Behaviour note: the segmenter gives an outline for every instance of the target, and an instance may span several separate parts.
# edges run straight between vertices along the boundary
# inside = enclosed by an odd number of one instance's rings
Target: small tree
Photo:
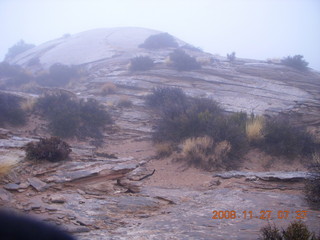
[[[18,42],[10,48],[9,47],[8,52],[5,57],[5,60],[8,60],[13,58],[19,54],[32,48],[36,46],[34,44],[30,44],[26,43],[22,40],[21,40]]]
[[[201,68],[201,66],[196,60],[194,57],[190,56],[183,51],[183,50],[178,49],[176,50],[170,54],[170,59],[172,62],[172,66],[179,71],[187,71]]]
[[[302,71],[303,71],[307,70],[308,62],[307,62],[304,60],[302,55],[296,55],[292,57],[290,56],[289,56],[283,59],[282,59],[281,63],[285,65],[296,69]]]
[[[227,54],[227,59],[231,62],[235,61],[236,57],[236,53],[234,52],[230,53],[232,54]]]
[[[152,68],[154,64],[153,60],[150,57],[146,56],[138,56],[140,57],[136,57],[132,59],[131,58],[130,65],[130,70],[133,71],[143,71],[148,70]]]

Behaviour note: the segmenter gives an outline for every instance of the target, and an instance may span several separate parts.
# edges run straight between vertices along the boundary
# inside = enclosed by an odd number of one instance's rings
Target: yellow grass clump
[[[263,117],[261,116],[256,116],[247,121],[246,126],[246,133],[247,137],[250,142],[255,141],[261,140],[263,137],[263,130],[265,123],[265,121]]]
[[[173,150],[173,148],[172,143],[165,142],[163,143],[159,143],[155,145],[156,152],[157,156],[161,158],[170,156],[172,154]]]
[[[33,110],[37,100],[34,98],[29,98],[25,99],[25,100],[21,102],[21,108],[23,111],[30,112]]]

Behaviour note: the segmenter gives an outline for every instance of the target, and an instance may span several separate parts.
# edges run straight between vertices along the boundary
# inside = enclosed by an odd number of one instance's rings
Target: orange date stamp
[[[215,210],[211,212],[213,213],[212,219],[260,219],[264,220],[275,219],[305,219],[307,216],[308,211],[304,210],[293,211],[283,210],[274,211],[268,210],[262,210],[259,212],[249,211],[245,211],[225,210]]]

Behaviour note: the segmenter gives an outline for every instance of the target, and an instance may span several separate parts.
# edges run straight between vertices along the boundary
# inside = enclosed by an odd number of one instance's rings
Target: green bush
[[[172,66],[179,71],[188,71],[197,69],[201,68],[201,65],[197,62],[195,58],[190,56],[180,49],[177,49],[169,55],[171,61]]]
[[[315,151],[316,145],[313,140],[310,134],[307,133],[304,128],[299,127],[295,127],[291,125],[288,118],[282,118],[276,117],[265,122],[264,137],[262,144],[263,149],[270,154],[275,155],[281,155],[285,156],[289,158],[295,157],[301,155],[310,155]]]
[[[175,40],[174,37],[167,33],[158,33],[160,34],[152,35],[145,40],[144,43],[139,46],[139,47],[149,49],[157,49],[171,47],[175,48],[179,46],[178,45]]]
[[[2,126],[6,124],[17,126],[18,125],[22,125],[26,123],[26,115],[24,111],[22,109],[20,104],[21,104],[22,99],[19,97],[10,94],[4,93],[0,93],[0,126]]]
[[[21,40],[18,42],[10,48],[9,47],[8,52],[5,57],[6,60],[11,59],[18,55],[19,54],[28,50],[36,46],[34,44],[30,44],[26,43],[22,40]]]
[[[308,62],[307,62],[304,60],[302,55],[296,55],[292,57],[290,56],[287,57],[281,60],[282,64],[283,64],[290,67],[303,71],[307,70]]]
[[[294,221],[289,224],[287,228],[281,230],[277,227],[275,225],[271,226],[270,224],[260,229],[260,240],[320,240],[320,236],[317,237],[316,235],[309,230],[305,223],[304,223],[300,221]]]
[[[37,108],[49,121],[49,128],[54,135],[66,138],[75,136],[80,137],[90,137],[99,138],[102,136],[101,131],[106,124],[112,123],[110,115],[105,111],[103,106],[93,99],[83,100],[79,100],[75,97],[67,93],[61,93],[57,94],[48,94],[38,100]]]
[[[32,160],[41,161],[47,160],[51,162],[56,162],[60,161],[65,160],[67,159],[71,151],[71,150],[70,146],[59,138],[57,137],[53,137],[49,138],[44,138],[46,139],[41,138],[39,142],[31,142],[26,145],[25,149],[26,153],[26,157],[28,160]]]
[[[130,70],[133,71],[143,71],[151,69],[154,65],[154,64],[153,60],[149,57],[145,56],[138,56],[140,57],[136,57],[132,59],[131,58],[130,65]]]
[[[38,76],[36,80],[39,85],[50,87],[61,87],[67,85],[70,81],[71,79],[79,77],[78,76],[78,72],[76,68],[72,66],[69,66],[57,63],[57,64],[52,65],[49,69],[49,73],[41,74],[43,75]]]

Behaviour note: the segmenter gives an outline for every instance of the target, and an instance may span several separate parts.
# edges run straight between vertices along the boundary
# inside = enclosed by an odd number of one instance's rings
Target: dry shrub
[[[173,151],[173,144],[168,142],[165,142],[161,143],[155,144],[156,151],[156,155],[160,158],[167,157],[171,155]]]
[[[9,172],[13,166],[13,165],[12,163],[4,162],[5,163],[0,163],[0,177],[5,175],[9,173]]]
[[[119,107],[129,108],[132,107],[133,103],[132,102],[129,98],[130,97],[124,96],[122,96],[119,100],[117,104],[118,108]]]
[[[40,141],[38,142],[31,142],[27,144],[25,149],[26,153],[26,158],[29,160],[33,160],[40,161],[47,160],[51,162],[56,162],[60,161],[65,160],[67,159],[71,151],[71,150],[70,146],[59,138],[57,137],[52,137],[50,138],[40,139]]]
[[[108,82],[104,84],[103,85],[101,89],[101,95],[106,96],[106,95],[115,93],[117,88],[115,84],[111,82]]]
[[[11,94],[1,92],[0,95],[0,126],[1,126],[8,124],[15,126],[22,125],[26,124],[26,115],[22,108],[21,107],[20,103],[21,105],[22,98]]]
[[[260,240],[281,240],[283,239],[280,231],[276,226],[277,225],[272,225],[269,223],[268,225],[260,229]]]
[[[140,57],[136,57],[130,60],[130,65],[129,69],[132,71],[145,71],[150,69],[154,66],[154,62],[153,61],[150,57],[146,56],[138,56]]]
[[[256,142],[262,139],[263,137],[264,119],[262,116],[255,116],[257,117],[252,117],[251,119],[247,121],[246,126],[246,135],[250,143],[251,142]]]

